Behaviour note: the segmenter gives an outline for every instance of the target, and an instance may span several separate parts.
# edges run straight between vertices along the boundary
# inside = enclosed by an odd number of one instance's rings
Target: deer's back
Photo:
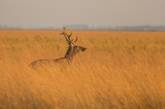
[[[58,64],[58,65],[66,63],[68,63],[67,59],[64,57],[60,57],[62,58],[52,59],[41,59],[33,61],[30,65],[32,68],[44,67],[49,66],[53,66]]]

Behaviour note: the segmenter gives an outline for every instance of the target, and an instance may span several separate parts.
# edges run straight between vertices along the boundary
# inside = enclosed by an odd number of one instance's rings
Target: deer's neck
[[[74,46],[73,45],[69,45],[65,55],[65,58],[70,61],[73,59],[74,53],[73,55],[74,51]]]

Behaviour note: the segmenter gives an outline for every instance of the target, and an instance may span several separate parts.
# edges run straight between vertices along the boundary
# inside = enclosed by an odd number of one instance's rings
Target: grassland
[[[36,59],[48,59],[57,58],[63,56],[67,46],[63,37],[59,35],[59,31],[54,31],[20,30],[1,30],[0,33],[0,109],[165,109],[165,33],[161,32],[122,32],[90,31],[75,31],[74,36],[79,35],[79,40],[77,44],[88,48],[86,52],[82,53],[75,58],[73,64],[67,65],[49,66],[34,70],[29,67],[29,64]]]

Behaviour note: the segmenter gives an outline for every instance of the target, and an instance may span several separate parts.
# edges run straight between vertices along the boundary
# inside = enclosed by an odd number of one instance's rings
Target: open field
[[[73,36],[79,35],[79,39],[78,44],[88,48],[84,53],[78,54],[72,65],[63,64],[52,66],[48,66],[35,70],[34,70],[28,65],[33,61],[39,59],[51,59],[60,57],[64,55],[67,46],[63,37],[59,35],[59,31],[48,31],[26,30],[19,31],[17,30],[0,30],[0,109],[165,109],[165,32],[126,32],[86,31],[74,31]]]

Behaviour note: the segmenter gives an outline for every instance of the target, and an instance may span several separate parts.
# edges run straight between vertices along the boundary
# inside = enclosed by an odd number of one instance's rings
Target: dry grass
[[[0,33],[0,109],[164,109],[165,107],[165,33],[157,32],[87,32],[89,31],[75,32],[74,34],[79,36],[79,40],[78,44],[82,45],[88,48],[87,52],[82,53],[77,57],[72,65],[67,65],[47,66],[37,70],[31,69],[28,65],[34,60],[42,58],[56,58],[61,56],[65,53],[66,45],[62,36],[59,36],[59,32],[49,31],[17,31],[1,30]]]

